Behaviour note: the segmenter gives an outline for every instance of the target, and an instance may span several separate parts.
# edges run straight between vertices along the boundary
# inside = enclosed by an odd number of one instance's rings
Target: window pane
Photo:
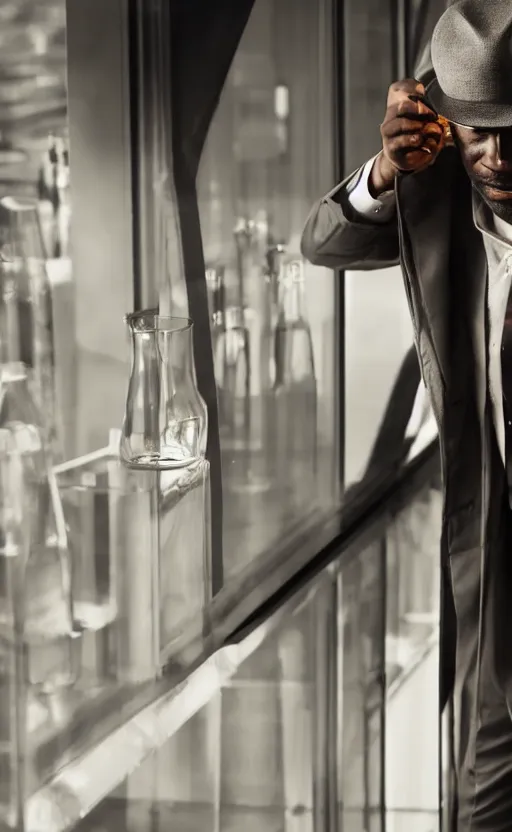
[[[126,63],[127,31],[122,2],[114,8],[93,0],[85,12],[78,3],[70,3],[67,24],[65,0],[9,2],[0,2],[2,21],[0,66],[2,93],[0,164],[0,197],[11,198],[2,204],[2,235],[19,248],[17,264],[3,267],[3,302],[9,322],[4,329],[2,363],[20,360],[28,367],[30,385],[50,439],[53,461],[59,463],[108,446],[110,430],[120,428],[129,366],[129,348],[122,316],[132,310],[133,292],[131,228],[132,221],[128,85]],[[30,204],[35,200],[40,229],[30,236]],[[45,264],[40,275],[13,276],[16,270],[34,271],[36,261]],[[11,288],[17,300],[9,306],[6,297]],[[30,288],[23,288],[25,277]],[[35,293],[35,281],[41,284]]]
[[[43,680],[67,683],[72,677],[69,642],[59,636],[70,623],[56,545],[46,544],[41,532],[51,532],[46,523],[51,510],[44,502],[43,489],[34,485],[45,469],[42,449],[62,460],[69,442],[64,410],[72,410],[74,320],[71,266],[69,256],[69,167],[67,121],[65,0],[49,0],[45,3],[0,2],[0,428],[2,439],[0,457],[0,618],[3,632],[0,648],[0,672],[2,738],[0,760],[0,820],[14,822],[25,783],[15,761],[28,753],[17,730],[25,716],[19,704],[26,702],[14,649],[15,633],[24,628],[24,643],[17,645],[18,655],[26,655],[26,664],[21,663],[33,691]],[[30,714],[33,726],[34,706]]]
[[[358,555],[339,575],[338,677],[339,681],[338,705],[339,711],[337,727],[339,826],[352,832],[383,832],[381,802],[383,722],[382,718],[384,691],[383,681],[385,644],[383,634],[384,606],[384,554],[381,540],[377,540]]]
[[[439,540],[441,521],[441,495],[437,481],[416,496],[382,532],[382,537],[363,550],[341,573],[338,580],[339,595],[338,656],[338,771],[341,826],[351,832],[383,829],[383,799],[387,825],[400,831],[427,832],[436,826],[438,811],[438,756],[439,578]],[[412,761],[421,760],[421,766],[410,765]]]
[[[437,483],[416,496],[413,502],[401,511],[386,532],[387,562],[387,614],[386,659],[387,694],[386,727],[386,804],[391,823],[398,831],[427,832],[437,826],[439,805],[439,681],[439,610],[440,592],[439,541],[441,530],[442,496]],[[421,766],[411,766],[411,760],[421,760]]]
[[[327,706],[327,679],[335,658],[329,653],[328,620],[334,621],[332,579],[326,574],[295,612],[289,614],[240,667],[222,689],[125,783],[122,789],[108,799],[78,826],[79,832],[102,832],[107,829],[145,831],[154,828],[195,832],[226,832],[243,828],[251,831],[324,832],[328,827],[326,811],[329,785],[323,761],[327,756],[325,724]]]
[[[172,652],[188,648],[195,637],[201,642],[207,570],[203,568],[205,484],[201,471],[187,470],[186,481],[166,480],[160,506],[156,505],[155,477],[145,473],[132,475],[118,463],[118,432],[122,421],[131,355],[122,316],[133,309],[132,209],[126,2],[0,2],[0,98],[2,102],[0,154],[0,400],[0,590],[2,725],[0,820],[15,819],[17,809],[72,758],[81,758],[86,744],[100,741],[126,718],[123,704],[134,699],[134,687],[150,697],[152,684]],[[158,542],[166,543],[166,569],[158,570]]]
[[[67,120],[65,0],[53,0],[47,3],[9,2],[1,2],[0,95],[1,106],[0,175],[2,269],[0,276],[0,360],[3,365],[21,362],[27,366],[28,379],[38,410],[43,411],[45,433],[54,451],[62,457],[67,441],[64,408],[72,405],[70,390],[72,386],[71,353],[66,354],[68,343],[74,340],[72,307],[71,270],[69,256],[69,166]],[[48,273],[44,267],[44,259],[48,257]]]
[[[256,0],[223,90],[202,157],[198,181],[202,232],[207,272],[220,417],[224,496],[224,574],[227,581],[260,556],[274,553],[285,534],[301,532],[319,513],[332,507],[336,499],[336,487],[335,285],[333,273],[305,264],[300,255],[300,238],[306,215],[317,194],[327,187],[333,176],[334,92],[331,64],[332,12],[330,0],[309,6],[285,0]]]

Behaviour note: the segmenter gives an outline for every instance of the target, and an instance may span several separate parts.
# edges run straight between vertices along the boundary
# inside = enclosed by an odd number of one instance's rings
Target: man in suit
[[[512,317],[512,3],[507,0],[460,0],[445,10],[434,31],[431,48],[434,76],[427,87],[411,79],[392,84],[381,129],[382,151],[315,204],[307,221],[302,238],[303,254],[313,263],[335,268],[365,270],[400,263],[414,327],[416,349],[439,429],[443,476],[444,505],[441,547],[442,590],[441,705],[454,696],[458,809],[453,827],[461,832],[511,832],[512,824],[512,340],[509,333]]]

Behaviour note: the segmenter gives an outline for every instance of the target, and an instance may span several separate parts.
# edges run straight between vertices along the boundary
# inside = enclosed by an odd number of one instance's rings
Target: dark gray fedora
[[[436,25],[431,41],[431,55],[435,77],[427,87],[426,95],[435,110],[450,121],[471,127],[498,128],[512,127],[512,0],[458,0],[445,11]]]

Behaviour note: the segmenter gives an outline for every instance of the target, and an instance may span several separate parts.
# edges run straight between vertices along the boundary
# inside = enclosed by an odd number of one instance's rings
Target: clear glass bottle
[[[66,257],[68,253],[70,210],[70,200],[69,153],[63,138],[55,136],[51,134],[48,139],[48,148],[43,155],[39,171],[38,188],[38,212],[40,220],[43,244],[47,258],[55,258]]]
[[[268,363],[268,375],[269,385],[272,393],[269,403],[269,421],[273,424],[273,404],[276,381],[276,329],[279,317],[280,282],[287,256],[287,248],[282,242],[269,247],[266,253],[267,266],[265,272],[265,278],[267,297],[267,312],[265,332],[265,337],[267,344],[265,357]]]
[[[244,310],[238,306],[230,306],[225,311],[226,330],[222,345],[222,356],[223,360],[222,377],[219,386],[219,395],[220,409],[228,431],[227,440],[224,446],[237,451],[248,449],[250,441],[250,385],[251,369],[249,345],[249,333],[245,323]]]
[[[219,429],[221,433],[226,431],[227,427],[226,419],[227,415],[224,411],[224,401],[221,394],[223,389],[226,342],[226,300],[225,269],[223,265],[209,265],[206,270],[206,279],[211,326],[212,347],[215,377],[218,388]]]
[[[310,328],[306,318],[304,298],[304,272],[302,260],[290,256],[282,259],[279,277],[279,290],[278,317],[275,332],[275,423],[274,446],[277,470],[275,475],[285,472],[305,485],[304,489],[295,487],[293,493],[308,492],[307,485],[316,474],[317,458],[317,389],[313,348]]]
[[[271,350],[268,335],[270,311],[270,284],[268,280],[267,254],[269,234],[267,214],[261,211],[252,222],[239,217],[234,231],[237,259],[237,283],[236,304],[226,308],[226,328],[223,383],[219,394],[225,412],[231,413],[228,429],[222,443],[224,467],[228,488],[235,493],[251,495],[267,492],[271,485],[267,457],[268,433],[272,428],[268,418],[268,401],[272,391],[271,376]]]
[[[250,349],[251,363],[250,394],[254,400],[252,408],[254,412],[253,440],[263,439],[264,429],[263,417],[264,411],[263,401],[271,388],[269,339],[265,336],[269,327],[272,310],[269,276],[269,252],[271,248],[271,236],[266,211],[259,211],[253,220],[245,221],[240,218],[235,229],[239,280],[240,305],[244,310],[250,333]]]
[[[120,446],[120,459],[131,468],[164,470],[185,467],[205,456],[207,433],[207,408],[197,388],[192,341],[192,322],[185,318],[161,317],[153,310],[128,315],[126,321],[130,330],[132,345],[132,365]]]
[[[58,457],[60,448],[57,426],[57,417],[55,401],[55,372],[51,286],[48,277],[38,209],[36,200],[5,197],[0,202],[0,359],[1,363],[22,362],[26,365],[30,377],[32,392],[41,415],[45,446],[52,448],[53,455]]]

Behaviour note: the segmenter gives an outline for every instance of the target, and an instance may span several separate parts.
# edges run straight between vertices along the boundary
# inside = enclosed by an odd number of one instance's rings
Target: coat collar
[[[476,228],[480,230],[482,234],[496,241],[500,247],[508,249],[512,248],[512,225],[492,213],[490,209],[474,189],[472,195],[473,218]]]

